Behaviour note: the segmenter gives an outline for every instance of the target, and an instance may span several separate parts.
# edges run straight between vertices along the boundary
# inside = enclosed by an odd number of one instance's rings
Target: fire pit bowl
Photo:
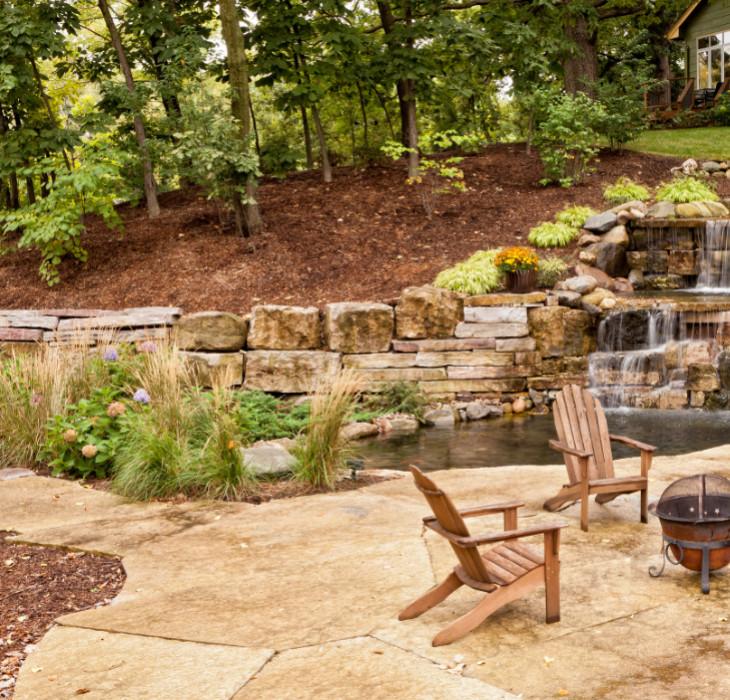
[[[702,572],[702,593],[709,593],[709,572],[721,569],[730,564],[730,480],[714,474],[702,474],[677,480],[667,487],[659,501],[649,506],[649,512],[659,518],[663,533],[663,553],[667,561],[675,565],[680,564],[689,570]],[[665,561],[657,573],[655,567],[649,567],[651,577],[658,577],[663,573]],[[670,549],[674,560],[669,555]]]

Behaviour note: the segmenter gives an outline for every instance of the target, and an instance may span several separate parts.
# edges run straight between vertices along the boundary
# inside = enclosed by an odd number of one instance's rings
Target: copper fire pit
[[[649,506],[649,512],[659,518],[663,532],[663,553],[667,561],[675,565],[680,564],[689,570],[702,572],[702,592],[709,593],[709,572],[721,569],[730,564],[730,480],[713,474],[702,474],[677,480],[666,489],[659,501]],[[656,567],[649,567],[651,577],[658,577],[663,573],[665,560],[657,573]],[[671,549],[674,560],[669,555]]]

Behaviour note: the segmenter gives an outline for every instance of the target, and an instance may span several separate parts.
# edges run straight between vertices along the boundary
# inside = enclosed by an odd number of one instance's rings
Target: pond
[[[407,471],[409,463],[415,463],[425,471],[458,468],[494,467],[512,465],[542,465],[563,463],[561,455],[547,446],[550,439],[557,439],[552,414],[543,416],[512,416],[470,423],[459,423],[452,429],[426,428],[410,434],[391,434],[362,441],[358,446],[358,456],[365,460],[367,469],[384,468]],[[671,411],[624,409],[606,410],[610,432],[658,446],[657,455],[675,455],[698,451],[730,443],[730,413],[695,410]],[[639,452],[614,443],[612,447],[615,459],[637,456]]]

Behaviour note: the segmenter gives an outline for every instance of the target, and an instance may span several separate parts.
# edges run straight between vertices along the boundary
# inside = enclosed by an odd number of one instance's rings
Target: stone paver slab
[[[320,647],[310,647],[288,651],[278,655],[238,693],[232,700],[283,700],[313,698],[321,700],[511,700],[516,697],[481,681],[447,673],[427,660],[371,638],[360,638],[334,642]]]
[[[45,636],[41,646],[29,656],[20,673],[15,693],[15,700],[66,700],[77,697],[102,698],[110,700],[229,700],[272,656],[273,650],[208,645],[56,626]],[[77,691],[86,689],[89,695]]]

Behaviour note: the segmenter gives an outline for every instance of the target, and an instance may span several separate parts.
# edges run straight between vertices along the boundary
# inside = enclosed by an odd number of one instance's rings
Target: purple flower
[[[133,396],[133,401],[141,403],[148,404],[152,401],[149,395],[144,389],[138,389]]]
[[[36,406],[41,404],[43,400],[43,396],[39,394],[34,394],[31,400],[31,403]]]
[[[114,348],[110,348],[105,351],[103,355],[103,359],[109,361],[116,361],[118,358],[118,351]]]
[[[148,340],[143,342],[140,347],[140,351],[146,353],[153,353],[157,351],[157,345],[152,341]]]

